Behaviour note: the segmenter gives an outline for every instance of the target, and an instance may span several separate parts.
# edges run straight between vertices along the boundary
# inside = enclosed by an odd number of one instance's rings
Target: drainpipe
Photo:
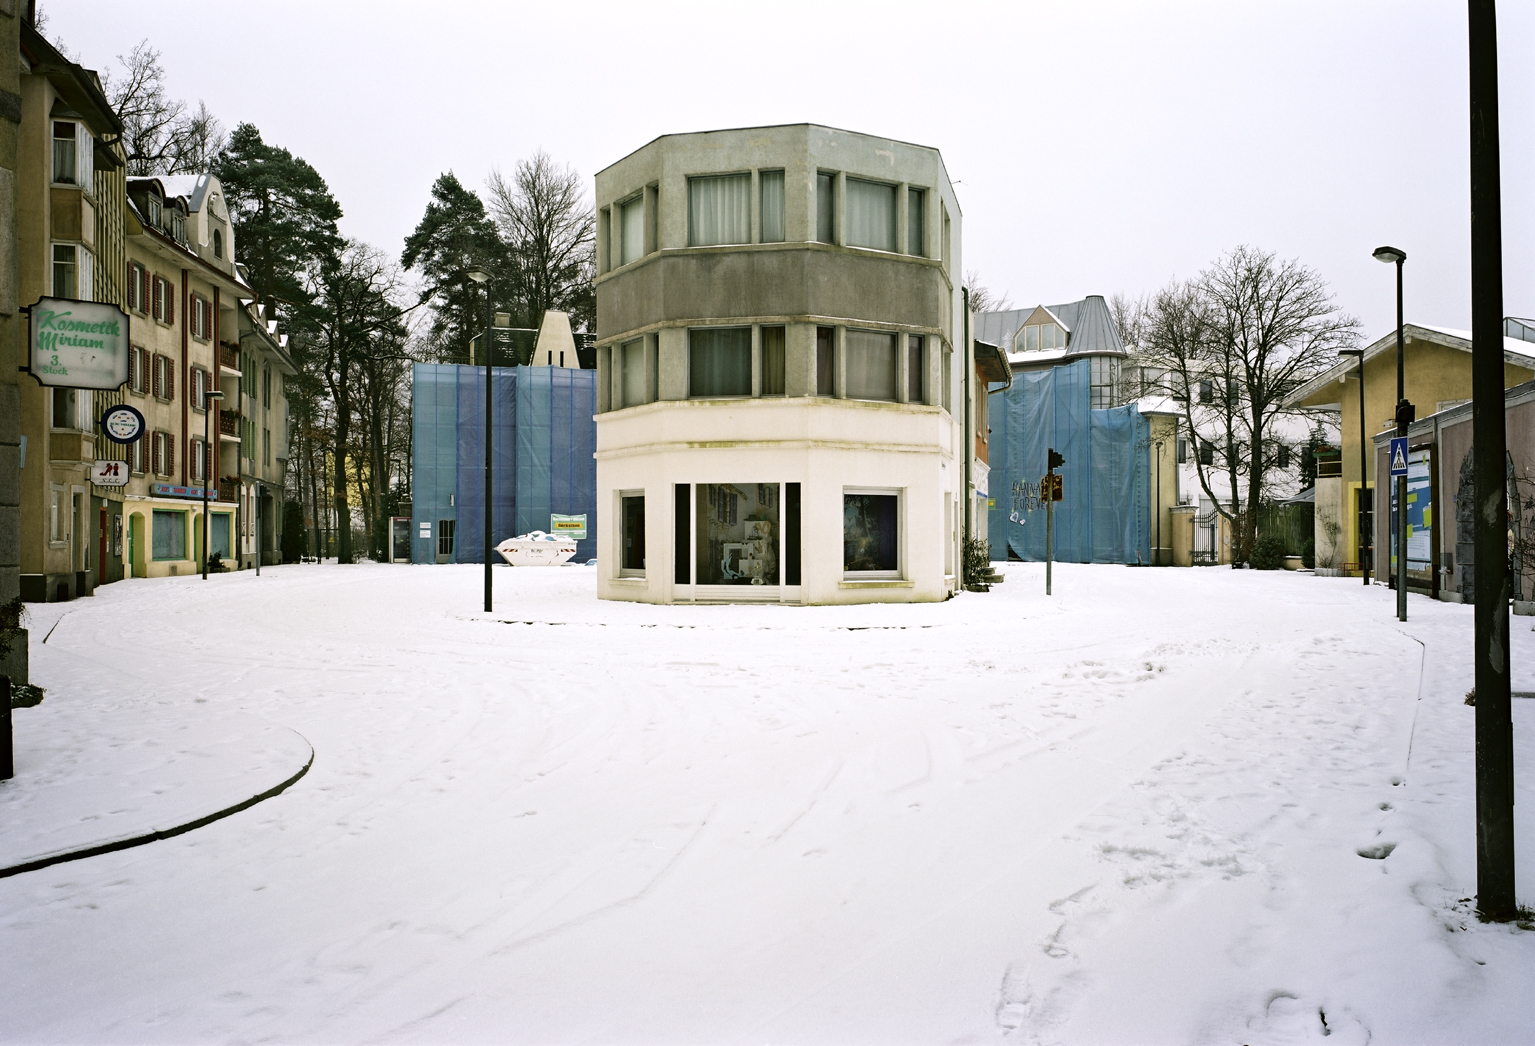
[[[967,542],[973,534],[973,494],[971,490],[973,446],[974,434],[971,430],[972,423],[971,414],[971,372],[973,368],[970,340],[970,302],[968,288],[962,288],[964,312],[962,358],[964,399],[965,403],[964,420],[965,441],[964,454],[964,537]],[[960,554],[959,572],[962,580],[964,547],[962,543]]]

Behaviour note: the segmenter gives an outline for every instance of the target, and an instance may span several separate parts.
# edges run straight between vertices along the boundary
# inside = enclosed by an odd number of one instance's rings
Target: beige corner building
[[[956,591],[966,503],[974,498],[965,406],[971,368],[961,288],[961,216],[938,150],[820,126],[803,124],[663,136],[598,173],[597,370],[597,473],[600,597],[652,602],[757,601],[812,604],[943,600]]]

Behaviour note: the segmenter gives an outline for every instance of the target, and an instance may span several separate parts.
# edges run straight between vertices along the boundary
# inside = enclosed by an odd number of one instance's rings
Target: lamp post
[[[1339,355],[1355,357],[1358,361],[1359,371],[1358,379],[1360,390],[1360,452],[1361,482],[1360,507],[1370,503],[1367,464],[1367,442],[1365,414],[1365,395],[1363,375],[1364,350],[1352,349],[1339,351]],[[1366,555],[1367,543],[1367,535],[1363,518],[1357,518],[1359,558],[1364,585],[1368,586],[1370,582],[1370,565]],[[1370,518],[1373,522],[1373,511]]]
[[[492,358],[491,347],[493,316],[493,307],[489,273],[476,267],[465,274],[476,283],[486,284],[486,319],[484,343],[485,361],[485,494],[484,547],[484,611],[488,613],[492,610],[493,579],[492,574],[492,496],[493,492],[492,471]]]
[[[1372,253],[1375,258],[1383,263],[1394,263],[1396,267],[1397,311],[1397,386],[1398,398],[1395,415],[1397,437],[1406,438],[1415,410],[1405,397],[1404,376],[1403,267],[1406,257],[1405,251],[1389,246],[1381,246]],[[1397,506],[1395,515],[1396,527],[1395,551],[1397,560],[1395,574],[1397,594],[1397,614],[1400,621],[1407,621],[1406,578],[1406,505],[1407,479],[1405,475],[1398,475],[1395,483]]]
[[[203,408],[205,416],[205,437],[202,454],[203,458],[202,494],[203,534],[202,579],[207,580],[211,538],[209,523],[208,488],[212,466],[210,450],[210,432],[212,405],[224,398],[223,392],[218,390],[209,391],[205,390],[203,394]]]
[[[1154,557],[1154,565],[1161,566],[1161,552],[1162,548],[1160,530],[1161,514],[1160,498],[1161,494],[1160,477],[1160,469],[1165,441],[1159,440],[1154,442],[1157,449],[1157,467],[1156,474],[1157,478],[1156,519],[1156,534],[1157,546]]]

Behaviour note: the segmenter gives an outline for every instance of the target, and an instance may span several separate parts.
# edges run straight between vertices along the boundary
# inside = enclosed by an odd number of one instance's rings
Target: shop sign
[[[130,476],[130,470],[127,462],[99,460],[92,467],[92,481],[96,486],[108,488],[126,486]]]
[[[551,514],[551,520],[550,533],[560,536],[578,539],[586,539],[586,514],[572,515]]]
[[[130,444],[135,442],[145,433],[146,425],[144,417],[136,408],[126,404],[121,404],[109,408],[103,415],[100,422],[102,431],[109,440],[121,444]]]
[[[83,389],[116,390],[127,382],[129,361],[129,317],[115,304],[43,297],[30,308],[30,373],[43,386]]]
[[[203,488],[192,486],[184,486],[160,483],[151,484],[151,493],[155,496],[163,497],[182,498],[201,500],[205,494]],[[208,489],[206,493],[209,500],[217,500],[219,496],[217,489]]]

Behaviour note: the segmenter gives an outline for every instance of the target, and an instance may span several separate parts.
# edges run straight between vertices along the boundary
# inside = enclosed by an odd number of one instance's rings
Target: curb
[[[311,752],[308,761],[293,775],[279,784],[250,798],[221,810],[168,829],[159,829],[140,835],[35,859],[0,869],[0,878],[38,870],[59,864],[128,849],[159,840],[169,839],[207,825],[247,809],[284,791],[303,777],[313,765],[314,751],[310,743]]]

